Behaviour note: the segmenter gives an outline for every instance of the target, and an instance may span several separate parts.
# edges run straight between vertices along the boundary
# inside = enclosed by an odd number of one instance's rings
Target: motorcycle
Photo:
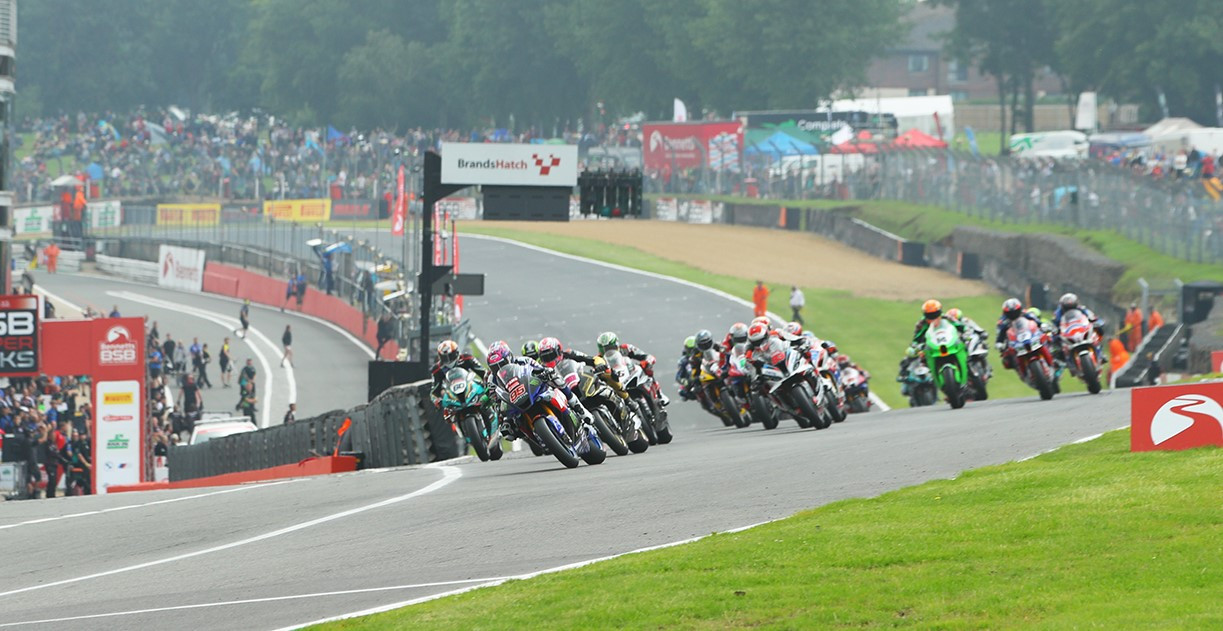
[[[500,368],[495,375],[497,395],[508,407],[518,411],[517,428],[528,443],[551,454],[567,468],[576,468],[582,459],[592,466],[604,462],[606,453],[595,429],[588,424],[575,422],[562,393],[526,366],[511,363]]]
[[[992,376],[992,370],[988,362],[989,348],[985,340],[980,334],[968,333],[966,338],[968,359],[967,363],[969,382],[971,389],[971,398],[976,401],[984,401],[988,399],[987,383]]]
[[[792,416],[802,428],[811,428],[824,429],[832,425],[832,419],[817,403],[820,399],[821,394],[818,390],[820,382],[816,376],[813,368],[803,353],[793,348],[773,349],[761,348],[760,351],[769,353],[760,369],[762,386],[776,406]]]
[[[929,326],[925,335],[926,348],[925,356],[934,378],[936,387],[943,392],[948,404],[954,409],[962,408],[966,401],[966,395],[970,390],[968,384],[967,349],[958,329],[946,319],[940,318]]]
[[[1096,328],[1082,311],[1075,309],[1070,309],[1063,314],[1060,326],[1060,336],[1063,354],[1066,359],[1067,367],[1071,374],[1083,380],[1091,394],[1098,394],[1101,390],[1098,350],[1101,339]]]
[[[725,383],[722,373],[722,355],[716,348],[703,352],[700,376],[702,387],[708,394],[719,416],[727,427],[746,427],[750,422],[750,418],[744,418],[742,412],[742,404],[736,400],[731,390]]]
[[[868,412],[872,405],[869,395],[869,386],[865,375],[857,369],[851,366],[846,366],[840,370],[840,381],[842,389],[848,402],[849,412],[860,413]]]
[[[628,409],[611,387],[605,383],[590,369],[571,359],[562,359],[555,367],[556,371],[592,414],[594,425],[602,441],[618,455],[643,452],[648,448],[649,442],[640,430],[640,418],[633,409]]]
[[[910,407],[922,407],[937,404],[937,390],[930,370],[923,359],[914,364],[904,377],[903,381],[907,385]]]
[[[498,428],[499,423],[495,409],[490,404],[487,389],[474,373],[457,366],[447,372],[445,377],[446,383],[442,393],[441,405],[444,417],[455,425],[465,440],[475,451],[480,461],[498,460],[503,456]]]
[[[831,354],[822,345],[816,344],[811,349],[812,366],[819,376],[819,386],[817,390],[821,395],[820,399],[824,408],[833,422],[843,422],[848,416],[848,405],[846,395],[841,385],[839,374],[840,368]]]
[[[739,401],[746,401],[750,420],[759,423],[767,430],[775,429],[778,425],[780,419],[776,408],[772,406],[767,398],[759,392],[751,387],[755,374],[754,368],[747,360],[745,344],[741,343],[735,345],[731,350],[726,371],[726,378],[727,384]]]
[[[1009,363],[1017,372],[1024,383],[1037,390],[1042,400],[1051,400],[1055,393],[1053,359],[1048,347],[1049,335],[1036,323],[1026,318],[1017,318],[1007,330],[1008,343],[1003,350],[1004,363]]]
[[[659,404],[654,394],[658,386],[646,374],[642,366],[630,360],[616,349],[610,349],[602,356],[621,384],[637,404],[642,416],[642,428],[651,444],[667,444],[673,440],[666,413]]]

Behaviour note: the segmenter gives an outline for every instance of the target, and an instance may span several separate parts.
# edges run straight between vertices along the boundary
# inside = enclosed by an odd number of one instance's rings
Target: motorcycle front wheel
[[[1052,400],[1054,393],[1047,367],[1043,360],[1037,360],[1029,364],[1028,368],[1034,387],[1038,392],[1042,400]]]
[[[817,429],[825,429],[831,425],[831,420],[820,415],[811,397],[809,396],[810,392],[804,387],[798,387],[791,394],[794,399],[800,415],[808,419],[809,426],[813,425]]]
[[[629,450],[623,436],[619,433],[612,430],[615,425],[611,420],[606,410],[601,407],[597,407],[592,410],[594,419],[594,425],[602,442],[606,444],[616,455],[621,456],[627,455]]]
[[[1102,389],[1099,372],[1094,357],[1089,354],[1081,359],[1080,368],[1083,379],[1087,386],[1088,390],[1091,394],[1098,394]]]
[[[534,433],[539,440],[556,459],[567,468],[576,468],[581,461],[572,448],[564,445],[553,429],[547,418],[538,418],[534,424]]]
[[[487,461],[491,458],[486,437],[482,436],[481,428],[482,424],[475,416],[468,416],[461,421],[462,432],[470,445],[475,450],[476,454],[480,461]]]
[[[955,374],[955,367],[949,364],[945,364],[940,370],[941,377],[943,382],[943,390],[948,403],[952,409],[961,409],[964,405],[964,400],[961,385],[956,381]]]

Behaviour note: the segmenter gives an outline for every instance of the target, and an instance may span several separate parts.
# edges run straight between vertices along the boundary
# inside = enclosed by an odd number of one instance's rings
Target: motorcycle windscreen
[[[521,411],[529,408],[532,402],[528,386],[531,379],[531,371],[527,367],[511,364],[501,368],[497,374],[497,379],[500,386],[498,393],[502,399]]]

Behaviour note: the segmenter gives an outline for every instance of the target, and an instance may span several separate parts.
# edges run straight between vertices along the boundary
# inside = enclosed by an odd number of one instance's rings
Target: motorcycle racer
[[[579,427],[584,423],[590,423],[594,420],[590,412],[585,408],[576,395],[553,370],[528,357],[515,357],[505,342],[497,342],[489,348],[488,361],[489,371],[494,374],[503,367],[511,363],[530,368],[532,372],[539,375],[550,385],[563,393],[566,397],[571,418],[575,427]],[[503,431],[511,440],[518,437],[505,428],[510,425],[516,427],[516,423],[503,423]],[[513,417],[521,413],[510,406],[505,411]],[[494,388],[498,391],[503,390],[502,385],[492,380]]]
[[[455,367],[460,367],[477,374],[483,380],[486,372],[472,354],[460,354],[457,343],[453,340],[448,339],[440,342],[436,350],[437,360],[431,369],[432,385],[430,394],[434,404],[440,407],[441,395],[445,382],[445,374]]]
[[[979,337],[984,342],[988,340],[987,332],[972,319],[964,315],[959,308],[951,308],[945,313],[945,317],[954,322],[959,322],[964,325],[964,329],[968,332]]]
[[[695,336],[688,336],[684,342],[684,346],[677,364],[677,371],[675,380],[679,386],[679,392],[682,399],[687,400],[692,400],[696,397],[689,391],[690,380],[689,376],[691,372],[691,358],[696,349],[695,340]]]
[[[937,300],[931,299],[924,302],[922,306],[923,318],[917,322],[911,344],[916,348],[920,348],[923,343],[926,334],[932,324],[940,319],[943,315],[941,303]],[[964,323],[958,319],[946,318],[952,324],[963,337],[966,330]]]
[[[540,344],[533,340],[529,340],[522,345],[521,352],[522,355],[538,361],[540,360]]]
[[[660,389],[654,377],[653,364],[653,357],[634,345],[620,342],[618,337],[614,332],[608,331],[597,336],[596,344],[599,354],[602,355],[612,350],[618,350],[628,357],[641,363],[644,371],[653,384],[654,394],[660,405],[665,407],[670,403],[669,399]]]
[[[995,342],[995,346],[1000,352],[1006,348],[1007,331],[1013,322],[1021,317],[1031,320],[1039,326],[1043,324],[1038,317],[1024,311],[1022,303],[1016,298],[1009,298],[1002,304],[1002,314],[998,321]],[[1003,353],[1003,366],[1008,369],[1013,368],[1013,360],[1007,355]]]
[[[898,375],[895,380],[901,384],[901,394],[909,396],[909,388],[908,377],[914,366],[924,363],[924,359],[921,352],[912,346],[908,346],[905,351],[905,357],[900,360]]]
[[[1055,342],[1055,354],[1062,360],[1062,342],[1060,336],[1061,321],[1067,311],[1078,310],[1086,316],[1096,332],[1100,340],[1104,340],[1104,320],[1100,318],[1090,309],[1084,305],[1080,304],[1077,294],[1068,291],[1060,297],[1058,306],[1051,321],[1053,338]],[[1095,353],[1101,362],[1107,361],[1103,354],[1101,346],[1098,342],[1095,346]]]

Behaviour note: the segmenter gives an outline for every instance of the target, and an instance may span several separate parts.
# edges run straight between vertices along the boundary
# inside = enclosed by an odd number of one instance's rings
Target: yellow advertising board
[[[326,198],[318,199],[302,199],[265,201],[263,209],[264,216],[278,220],[300,222],[324,222],[330,220],[331,210],[331,199]]]
[[[217,203],[168,203],[157,205],[157,213],[156,224],[160,226],[214,226],[220,224],[221,212],[221,205]]]

